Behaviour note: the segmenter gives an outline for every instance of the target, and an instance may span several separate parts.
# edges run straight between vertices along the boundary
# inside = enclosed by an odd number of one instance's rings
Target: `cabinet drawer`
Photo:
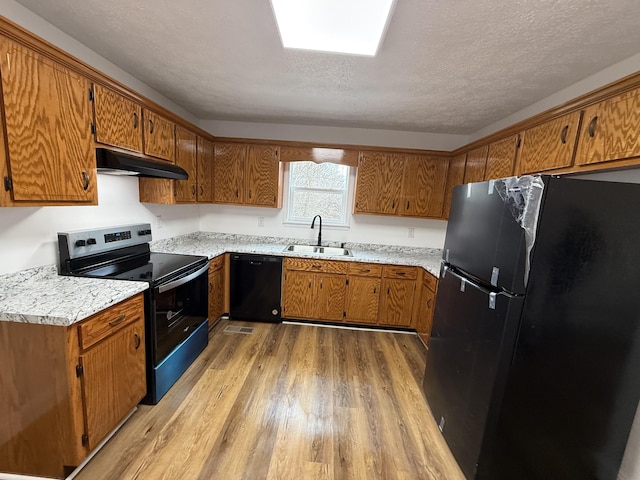
[[[428,289],[435,292],[437,287],[437,278],[430,273],[425,270],[423,277],[423,286]]]
[[[134,321],[144,317],[144,305],[142,293],[134,297],[109,308],[91,317],[79,325],[79,336],[80,348],[84,350],[88,348]]]
[[[348,271],[349,275],[367,276],[376,277],[380,277],[382,272],[382,265],[378,264],[363,263],[355,262],[349,262],[348,267]]]
[[[346,274],[347,272],[347,262],[296,258],[285,258],[285,264],[284,262],[285,269],[315,272],[329,273]]]
[[[220,255],[210,260],[209,265],[209,271],[212,272],[216,271],[224,267],[224,255]]]
[[[393,278],[416,279],[418,272],[418,267],[402,266],[383,266],[383,276],[386,278]]]

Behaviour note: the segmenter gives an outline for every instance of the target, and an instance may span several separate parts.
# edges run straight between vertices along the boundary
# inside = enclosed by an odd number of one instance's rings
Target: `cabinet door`
[[[214,269],[213,265],[212,265],[215,259],[211,261],[209,273],[209,309],[208,313],[209,317],[209,327],[213,326],[220,316],[224,315],[224,290],[225,272],[224,268]],[[223,263],[223,256],[220,256],[220,258]]]
[[[95,142],[102,143],[142,153],[142,108],[137,104],[125,98],[119,94],[96,83],[94,88]]]
[[[346,280],[346,276],[342,275],[320,274],[316,274],[315,307],[314,318],[329,321],[342,321],[344,316]]]
[[[580,165],[588,165],[618,159],[640,156],[640,88],[620,95],[584,109],[583,124],[578,145],[575,164]]]
[[[524,131],[521,135],[521,142],[518,153],[516,174],[521,175],[541,172],[570,166],[572,165],[581,112],[574,112]]]
[[[197,187],[198,185],[197,199],[198,203],[211,203],[213,199],[212,180],[213,182],[213,142],[198,136],[197,141]]]
[[[513,135],[504,139],[491,143],[488,148],[484,180],[497,179],[512,176],[514,171],[514,165],[516,153],[517,135]]]
[[[197,142],[195,134],[181,127],[176,127],[176,165],[183,168],[187,172],[190,177],[186,180],[175,180],[175,187],[176,201],[183,203],[195,203],[197,200],[197,181],[196,150]]]
[[[315,289],[315,284],[316,274],[298,271],[285,271],[283,286],[283,316],[287,318],[314,318],[314,304],[313,297]]]
[[[401,215],[423,217],[441,217],[445,191],[448,165],[446,158],[411,155],[406,155],[403,178],[402,201],[397,210]]]
[[[85,352],[79,359],[83,368],[82,385],[89,448],[94,449],[100,442],[138,403],[146,393],[144,321],[141,313],[140,318],[136,321]]]
[[[410,280],[382,278],[382,292],[380,301],[379,324],[384,325],[409,326],[411,322],[415,288],[415,280]]]
[[[399,154],[391,154],[376,152],[361,152],[356,175],[356,188],[354,213],[368,213],[391,214],[396,213],[401,193],[404,168],[404,156]]]
[[[76,202],[86,204],[97,204],[95,144],[91,132],[92,111],[89,98],[90,84],[87,79],[26,48],[4,39],[0,42],[3,96],[8,156],[14,201],[57,202]]]
[[[464,179],[464,183],[480,182],[484,180],[488,150],[488,144],[470,151],[467,154]]]
[[[246,156],[246,146],[241,144],[215,144],[214,149],[214,203],[230,203],[239,204],[243,203],[242,189],[243,183],[243,167]]]
[[[454,187],[464,183],[464,176],[466,160],[466,152],[450,159],[447,176],[447,182],[443,207],[442,218],[444,219],[448,219],[451,201],[452,191]]]
[[[435,299],[435,285],[437,285],[437,279],[429,273],[424,272],[424,278],[420,298],[420,303],[418,311],[418,317],[415,323],[417,332],[424,344],[428,346],[430,338]]]
[[[247,160],[245,166],[245,175],[244,204],[274,207],[279,207],[280,170],[279,153],[278,147],[270,146],[249,145],[247,151]]]
[[[381,280],[380,278],[368,277],[350,276],[347,288],[346,305],[346,316],[345,320],[348,322],[373,324],[377,323]]]
[[[173,122],[147,109],[143,109],[144,125],[144,153],[148,155],[174,163],[175,159],[175,126]]]

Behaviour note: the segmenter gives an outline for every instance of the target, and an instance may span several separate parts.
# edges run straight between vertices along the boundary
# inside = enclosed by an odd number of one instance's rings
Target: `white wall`
[[[98,180],[99,206],[22,207],[0,208],[0,273],[7,273],[42,265],[57,263],[57,232],[105,226],[144,222],[152,224],[154,240],[199,230],[199,219],[197,205],[173,206],[140,204],[138,200],[138,182],[136,177],[120,177],[99,174]],[[158,215],[160,216],[161,228],[158,228]]]
[[[217,136],[223,137],[246,138],[343,144],[420,149],[441,150],[450,151],[469,142],[471,137],[464,135],[442,134],[370,129],[318,126],[224,121],[212,120],[200,120],[199,127]]]
[[[116,80],[126,85],[135,91],[191,122],[197,125],[198,119],[188,112],[131,75],[88,48],[73,38],[13,0],[0,0],[0,14],[10,20],[74,56]]]

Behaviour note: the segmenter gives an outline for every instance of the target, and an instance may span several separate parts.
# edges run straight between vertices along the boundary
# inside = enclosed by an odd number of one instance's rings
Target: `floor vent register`
[[[226,333],[231,333],[248,334],[252,334],[255,328],[251,327],[235,326],[230,325],[225,328],[223,332]]]

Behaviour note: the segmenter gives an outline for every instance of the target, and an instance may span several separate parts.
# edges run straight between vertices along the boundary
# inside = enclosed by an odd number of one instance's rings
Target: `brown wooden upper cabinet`
[[[488,145],[487,145],[471,150],[467,154],[463,184],[467,183],[480,182],[484,180],[488,153]]]
[[[576,165],[590,165],[620,159],[640,156],[640,89],[635,89],[591,106],[584,110],[583,123],[576,153]]]
[[[521,143],[517,153],[516,170],[516,175],[530,174],[568,167],[572,165],[579,125],[581,112],[577,111],[557,118],[521,132]]]
[[[467,154],[465,152],[450,159],[449,164],[447,178],[447,182],[444,201],[442,216],[443,219],[448,219],[453,188],[464,183],[464,179],[466,159]]]
[[[176,126],[176,143],[175,164],[186,171],[189,177],[187,180],[175,180],[175,193],[176,201],[180,203],[195,203],[197,200],[198,187],[197,182],[197,135],[194,133],[182,127]]]
[[[283,170],[279,160],[279,147],[267,145],[224,144],[216,143],[214,149],[214,203],[225,203],[279,208],[281,204],[282,192],[282,180]]]
[[[95,142],[114,146],[142,153],[143,149],[142,122],[142,109],[140,105],[105,87],[95,83],[93,89],[94,93],[95,133]]]
[[[171,121],[147,109],[143,109],[144,133],[144,153],[173,163],[175,162],[175,124]]]
[[[84,77],[30,49],[2,37],[0,45],[4,115],[6,134],[6,157],[0,161],[7,162],[0,170],[4,172],[4,190],[11,190],[11,198],[3,197],[3,204],[81,204],[97,204],[95,144],[91,132],[92,112],[90,98],[90,82]]]
[[[213,188],[212,190],[213,176],[214,148],[213,142],[202,137],[198,136],[197,139],[197,187],[198,185],[197,200],[200,203],[211,203],[213,200]]]
[[[376,152],[361,152],[358,162],[354,213],[375,214],[441,218],[446,186],[448,165],[446,159],[432,156]]]
[[[484,180],[497,179],[512,176],[514,171],[514,164],[516,155],[517,139],[517,134],[491,143],[488,148]]]

